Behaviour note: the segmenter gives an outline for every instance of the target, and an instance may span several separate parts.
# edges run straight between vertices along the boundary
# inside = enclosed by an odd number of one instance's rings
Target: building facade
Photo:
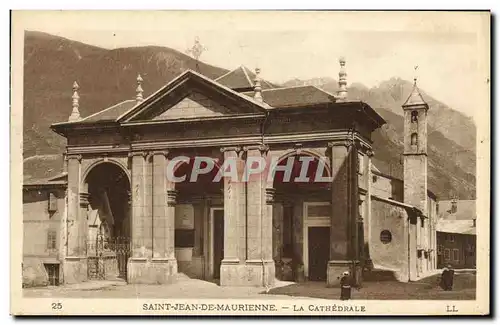
[[[63,179],[56,178],[47,180],[39,180],[35,182],[25,183],[23,189],[23,285],[27,286],[48,285],[59,285],[62,271],[61,263],[62,257],[61,253],[64,245],[64,224],[66,204],[65,199],[66,182],[63,175]]]
[[[67,204],[63,223],[67,238],[61,253],[64,283],[82,282],[94,277],[124,277],[130,283],[169,283],[177,271],[206,280],[219,279],[221,286],[271,286],[276,278],[306,279],[324,281],[329,285],[337,285],[343,271],[350,270],[359,283],[365,273],[378,268],[391,270],[400,281],[413,281],[436,268],[435,198],[427,189],[426,119],[428,106],[421,97],[416,86],[403,108],[405,113],[405,180],[393,180],[377,172],[371,161],[373,155],[371,133],[385,123],[382,117],[366,103],[348,100],[345,61],[340,59],[339,93],[334,95],[310,85],[281,89],[261,79],[258,70],[254,73],[242,67],[213,80],[189,69],[145,99],[139,76],[136,97],[84,118],[79,115],[78,85],[74,84],[73,109],[69,121],[52,125],[52,129],[66,138]],[[260,163],[264,166],[257,174],[248,172]],[[378,186],[374,186],[375,175],[379,178]]]
[[[437,261],[439,269],[449,265],[455,268],[462,268],[471,269],[476,268],[476,219],[475,200],[460,200],[456,199],[439,201],[439,219],[437,225],[437,243],[438,257]]]

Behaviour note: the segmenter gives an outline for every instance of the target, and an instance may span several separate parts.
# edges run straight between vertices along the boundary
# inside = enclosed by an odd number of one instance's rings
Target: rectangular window
[[[57,199],[54,193],[49,193],[48,204],[48,210],[49,212],[53,212],[57,211]]]
[[[453,249],[453,261],[458,262],[459,260],[459,250],[457,249]]]
[[[175,236],[174,240],[175,244],[175,247],[183,248],[194,247],[194,229],[175,229]]]
[[[58,286],[59,284],[59,265],[57,264],[44,264],[44,266],[46,270],[48,275],[49,285],[54,286]]]
[[[312,204],[307,206],[307,216],[308,218],[315,217],[330,217],[332,212],[330,204]]]
[[[48,230],[47,235],[47,249],[50,250],[55,250],[56,248],[57,241],[56,238],[56,231],[54,230]]]
[[[447,261],[451,260],[450,259],[450,248],[449,250],[448,248],[444,250],[444,259]]]
[[[447,234],[447,238],[448,242],[453,243],[455,240],[454,235],[449,234],[448,236]]]

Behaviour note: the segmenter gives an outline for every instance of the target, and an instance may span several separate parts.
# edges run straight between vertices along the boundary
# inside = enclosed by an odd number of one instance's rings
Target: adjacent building
[[[442,268],[446,266],[450,265],[454,268],[464,268],[469,269],[476,268],[476,217],[475,200],[461,200],[454,199],[439,201],[439,207],[440,211],[437,226],[438,268]]]
[[[384,124],[384,120],[369,104],[348,98],[345,61],[340,59],[339,93],[331,94],[312,85],[283,88],[262,80],[259,73],[240,67],[214,80],[194,71],[186,71],[149,96],[143,98],[142,77],[138,76],[136,96],[87,117],[80,116],[78,86],[74,84],[73,107],[69,120],[52,125],[53,130],[66,138],[64,196],[57,191],[59,201],[57,219],[51,219],[47,206],[51,204],[49,193],[33,194],[38,208],[28,208],[25,213],[25,246],[45,246],[37,252],[41,257],[49,242],[46,227],[35,230],[26,226],[27,219],[43,219],[43,224],[57,224],[59,242],[57,259],[63,283],[121,277],[131,283],[169,283],[178,271],[200,279],[218,280],[222,286],[272,286],[276,278],[310,279],[336,286],[343,271],[350,270],[359,283],[368,272],[388,269],[399,281],[415,281],[436,269],[436,198],[427,188],[427,106],[416,85],[403,106],[405,128],[404,141],[404,179],[397,179],[382,173],[372,164],[372,132]],[[265,160],[270,172],[257,174],[245,181],[236,181],[223,172],[227,162],[234,162],[236,176],[243,177],[247,163],[260,159]],[[35,245],[31,240],[36,234],[41,242]],[[194,172],[197,182],[189,181]],[[203,163],[199,165],[197,157],[203,157]],[[26,193],[32,190],[26,183]]]
[[[62,270],[61,264],[63,253],[65,234],[65,227],[64,222],[66,214],[66,180],[65,175],[61,175],[50,179],[37,180],[23,184],[23,283],[25,286],[46,285],[58,285],[62,278],[61,274]]]

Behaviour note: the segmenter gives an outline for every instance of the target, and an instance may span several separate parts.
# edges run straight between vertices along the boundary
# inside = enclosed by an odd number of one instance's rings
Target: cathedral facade
[[[331,286],[337,285],[343,271],[349,270],[359,283],[381,270],[391,273],[398,281],[414,281],[436,269],[436,198],[427,188],[427,106],[416,85],[403,106],[405,128],[404,143],[404,180],[396,179],[382,173],[372,164],[372,133],[386,123],[384,119],[366,103],[349,99],[344,60],[340,59],[339,92],[333,95],[312,85],[283,88],[261,79],[259,69],[253,72],[242,66],[214,80],[194,71],[186,71],[144,99],[140,75],[135,97],[86,117],[79,116],[78,84],[74,85],[73,110],[68,121],[51,125],[53,130],[67,139],[66,169],[62,177],[66,182],[65,213],[61,218],[60,247],[61,278],[64,283],[82,282],[99,275],[103,278],[123,277],[130,283],[170,283],[178,271],[196,278],[219,281],[222,286],[272,286],[275,279],[324,281]]]

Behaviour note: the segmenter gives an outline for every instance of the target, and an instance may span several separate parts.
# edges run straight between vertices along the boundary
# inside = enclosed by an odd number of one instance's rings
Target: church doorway
[[[330,227],[308,227],[308,240],[309,272],[309,280],[314,281],[326,281],[327,277],[327,268],[329,259],[330,237]]]
[[[212,213],[213,235],[213,253],[214,275],[214,279],[220,279],[220,269],[222,261],[224,257],[224,210],[217,208],[212,208],[211,215]]]
[[[327,265],[330,257],[330,231],[331,207],[330,203],[331,197],[331,180],[327,181],[329,174],[328,168],[324,158],[305,153],[298,155],[285,157],[276,165],[281,168],[276,171],[273,182],[278,203],[283,205],[283,231],[278,234],[281,238],[276,246],[278,264],[283,270],[277,269],[276,274],[284,279],[289,279],[291,274],[292,280],[301,282],[305,279],[320,281],[326,280]],[[283,169],[287,165],[292,168],[288,175]]]
[[[88,275],[90,279],[111,279],[118,278],[127,279],[127,262],[130,255],[131,216],[130,211],[130,183],[128,175],[121,167],[113,163],[106,162],[97,165],[91,169],[86,178],[86,184],[89,196],[87,245],[88,267]]]

